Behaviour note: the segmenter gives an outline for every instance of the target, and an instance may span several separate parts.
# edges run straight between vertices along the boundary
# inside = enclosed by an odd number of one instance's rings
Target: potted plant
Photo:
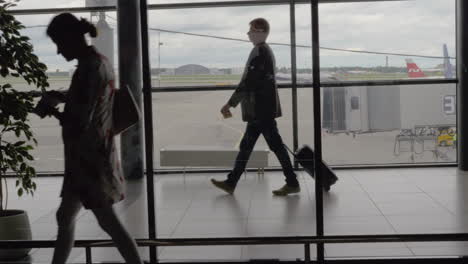
[[[28,38],[19,32],[25,27],[12,15],[8,13],[7,9],[15,5],[18,0],[0,0],[0,134],[0,240],[24,240],[31,239],[31,231],[29,227],[29,222],[26,212],[21,210],[7,210],[8,191],[5,176],[10,175],[16,176],[16,189],[17,195],[29,194],[33,195],[37,185],[32,181],[36,174],[35,169],[29,165],[33,158],[30,152],[37,142],[33,135],[27,116],[34,110],[34,93],[29,91],[17,91],[10,82],[16,79],[22,79],[30,85],[43,89],[48,86],[47,77],[45,73],[47,68],[33,53],[33,47]],[[0,249],[0,259],[11,258],[18,258],[27,255],[30,249],[18,249],[12,250]]]

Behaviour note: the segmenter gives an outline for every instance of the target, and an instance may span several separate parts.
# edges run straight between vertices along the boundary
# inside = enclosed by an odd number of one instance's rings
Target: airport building
[[[139,112],[136,124],[114,137],[126,188],[122,200],[112,206],[122,225],[135,240],[143,263],[269,263],[465,263],[468,253],[468,142],[463,135],[468,134],[468,73],[464,70],[468,60],[468,2],[463,0],[275,0],[193,1],[173,0],[93,0],[79,1],[57,0],[21,0],[14,6],[4,7],[0,0],[0,21],[7,21],[10,14],[25,26],[19,32],[29,38],[34,52],[42,63],[57,72],[49,74],[47,89],[67,93],[77,68],[77,60],[66,60],[45,32],[52,18],[59,13],[68,12],[92,22],[99,32],[96,39],[86,35],[87,42],[108,60],[115,72],[115,87],[121,89],[127,87]],[[0,263],[51,263],[56,245],[62,186],[66,180],[64,148],[61,123],[53,117],[30,114],[27,121],[37,141],[30,152],[32,158],[27,162],[34,170],[34,196],[24,193],[19,181],[25,177],[9,170],[0,174]],[[248,23],[259,16],[268,19],[270,27],[267,42],[274,55],[275,75],[282,115],[275,120],[300,186],[297,192],[281,196],[272,191],[286,184],[282,165],[267,141],[270,129],[261,130],[266,137],[259,137],[239,180],[233,189],[215,187],[212,180],[224,181],[233,170],[239,150],[246,145],[245,132],[258,120],[247,123],[242,120],[241,104],[231,110],[231,116],[221,111],[248,73],[265,65],[245,66],[259,58],[248,36],[256,31]],[[66,263],[125,263],[125,250],[116,246],[92,211],[82,208],[69,228],[74,231],[74,242]],[[33,92],[36,104],[42,95],[34,84],[12,75],[0,78],[0,89],[7,83],[20,92]],[[13,133],[7,136],[0,135],[3,159],[4,142],[22,143]],[[251,100],[261,88],[249,86],[245,98]],[[3,29],[0,22],[0,45],[5,41]],[[314,151],[303,157],[305,144]],[[132,106],[122,111],[132,115]]]
[[[323,127],[327,129],[332,133],[340,133],[344,132],[363,133],[398,130],[412,129],[416,126],[426,125],[427,126],[447,124],[456,125],[456,105],[455,96],[456,90],[454,85],[447,85],[428,85],[394,86],[390,89],[386,86],[354,87],[346,89],[342,88],[332,88],[324,90],[323,99]],[[419,113],[418,109],[425,109]]]
[[[195,75],[210,74],[210,69],[207,68],[201,65],[190,64],[188,65],[184,65],[179,67],[174,70],[175,71],[175,75]]]

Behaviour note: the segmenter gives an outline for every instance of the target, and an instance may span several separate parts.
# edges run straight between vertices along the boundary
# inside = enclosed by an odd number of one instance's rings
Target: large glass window
[[[421,1],[406,2],[320,4],[321,82],[342,81],[437,78],[454,78],[454,1],[433,1],[422,6]],[[456,158],[453,146],[456,141],[455,120],[455,84],[387,87],[373,87],[323,88],[322,93],[322,124],[324,140],[324,156],[329,163],[336,165],[435,162],[455,162]],[[238,84],[251,47],[246,35],[249,20],[261,16],[267,18],[271,25],[270,43],[276,57],[278,83],[291,83],[289,5],[276,5],[257,7],[232,7],[171,10],[149,10],[149,22],[152,87],[194,86],[205,87]],[[239,108],[234,110],[234,119],[222,119],[218,109],[229,99],[231,91],[205,91],[201,92],[154,93],[155,148],[159,150],[176,146],[236,148],[245,128]],[[24,31],[32,40],[36,51],[49,68],[51,89],[67,89],[74,66],[56,55],[55,47],[45,34],[45,28],[53,15],[24,15],[19,17],[27,27]],[[37,120],[31,117],[40,136],[37,151],[47,148],[47,155],[41,154],[35,162],[39,171],[63,170],[62,154],[58,125],[54,120]],[[296,4],[297,71],[298,83],[310,83],[312,79],[310,20],[310,4]],[[299,144],[313,144],[312,93],[311,88],[299,88],[298,95],[299,122],[298,126]],[[291,89],[280,89],[283,116],[277,121],[284,140],[290,147],[293,141]],[[381,136],[386,143],[374,157],[372,150],[359,143],[360,151],[369,152],[369,161],[365,155],[346,155],[352,151],[335,151],[332,146],[337,144],[342,148],[341,140],[357,142]],[[117,25],[115,12],[76,14],[95,22],[105,20],[111,31],[113,49],[101,49],[114,59],[114,65],[117,70]],[[427,91],[438,99],[423,109],[411,107],[411,102],[417,103]],[[388,96],[393,98],[395,118],[389,123],[381,113],[388,112],[378,101],[389,103]],[[279,166],[276,157],[270,152],[268,165]],[[261,137],[257,149],[267,149],[267,143]],[[405,140],[415,134],[424,135],[426,139]],[[159,168],[159,151],[155,151],[155,166]],[[173,118],[182,108],[185,112],[183,118]],[[347,16],[339,15],[345,10],[357,10]],[[427,132],[436,138],[433,144],[427,138]],[[348,26],[360,29],[358,37]],[[21,1],[26,8],[35,8],[26,1]],[[182,130],[188,132],[187,136],[181,135]],[[428,20],[438,23],[423,23]]]
[[[277,69],[285,69],[290,67],[289,25],[288,6],[242,7],[180,10],[149,11],[150,48],[152,71],[152,87],[196,86],[202,89],[212,86],[237,85],[240,80],[252,46],[246,34],[249,29],[249,22],[256,17],[264,17],[270,21],[271,32],[267,42],[279,44],[270,46],[275,54]],[[157,167],[159,160],[159,150],[179,148],[194,149],[218,148],[237,150],[246,126],[242,119],[240,106],[234,109],[232,118],[223,120],[220,109],[229,99],[233,91],[196,91],[194,92],[170,92],[153,94],[155,114],[155,161]],[[287,144],[291,145],[292,139],[291,89],[280,89],[280,95],[283,111],[283,118],[278,119],[280,131]],[[255,148],[261,150],[269,149],[262,136]],[[269,165],[274,166],[279,165],[274,153],[269,154]],[[276,16],[282,13],[287,15]]]
[[[322,81],[331,81],[335,80],[344,81],[419,78],[423,77],[440,78],[454,78],[455,36],[455,1],[430,0],[430,1],[345,3],[320,5],[320,56]],[[296,6],[297,42],[298,46],[310,46],[310,5],[300,4]],[[311,68],[311,49],[298,47],[298,69],[305,68]]]
[[[252,46],[246,34],[249,29],[249,22],[253,19],[261,16],[269,20],[271,31],[267,42],[284,45],[270,44],[275,54],[277,68],[287,68],[290,64],[289,44],[290,40],[288,6],[280,6],[208,8],[171,10],[149,10],[149,26],[151,63],[153,70],[153,86],[180,86],[238,84]]]
[[[413,1],[401,2],[324,4],[320,5],[320,44],[321,82],[332,82],[392,80],[422,80],[455,78],[454,62],[453,58],[455,51],[455,1]],[[456,86],[451,84],[383,86],[327,87],[322,89],[321,97],[322,107],[322,129],[324,158],[328,163],[336,165],[456,162],[456,131],[455,98]],[[299,143],[313,145],[312,96],[312,89],[299,89]],[[310,30],[300,30],[310,26],[310,13],[299,7],[297,11],[297,23],[298,45],[303,41],[307,47],[310,38]],[[311,49],[298,49],[299,57],[310,57],[306,61],[310,63]],[[298,69],[311,66],[302,66],[298,58]],[[298,5],[304,7],[309,5]]]
[[[425,85],[374,86],[341,87],[327,88],[322,88],[322,133],[323,157],[329,164],[336,165],[378,164],[421,163],[433,163],[456,162],[456,117],[453,111],[455,104],[454,98],[456,88],[454,84],[427,84]],[[313,145],[312,98],[312,89],[299,89],[299,98],[299,136],[300,142]],[[355,106],[359,105],[358,109],[353,109],[353,101]]]

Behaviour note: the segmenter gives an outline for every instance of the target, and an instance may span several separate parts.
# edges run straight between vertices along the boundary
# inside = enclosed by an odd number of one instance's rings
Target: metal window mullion
[[[144,108],[145,148],[146,170],[147,195],[148,217],[148,225],[149,239],[156,239],[157,237],[156,228],[154,184],[154,176],[153,157],[154,145],[153,138],[154,134],[153,125],[151,77],[151,70],[149,56],[149,42],[147,0],[140,0],[141,37],[143,81]],[[157,250],[156,246],[149,246],[150,262],[154,264],[158,262],[157,255]]]
[[[459,26],[458,1],[460,0],[456,0],[455,3],[455,52],[456,50],[455,59],[455,65],[456,65],[455,69],[457,69],[457,58],[459,58],[458,49],[458,39],[460,26]],[[458,108],[459,100],[458,83],[457,83],[455,91],[456,105],[455,113],[456,119],[456,128],[459,134],[460,131],[459,122],[459,106]],[[456,160],[457,166],[458,168],[459,160],[459,153],[460,149],[459,140],[458,140],[455,145],[456,149]],[[458,70],[456,70],[455,73],[455,77],[458,81]]]
[[[320,80],[320,52],[319,29],[319,19],[318,0],[311,0],[311,14],[312,48],[312,61],[313,81],[312,85],[313,89],[314,131],[314,162],[315,186],[316,208],[316,227],[317,235],[320,239],[324,236],[323,213],[323,197],[321,168],[322,154],[321,127],[321,123]],[[317,263],[324,263],[324,243],[317,243]]]
[[[90,246],[86,246],[85,249],[86,260],[86,264],[92,264],[92,255],[91,248]]]
[[[345,87],[368,86],[382,86],[405,85],[424,85],[447,84],[455,84],[459,81],[456,79],[450,79],[446,80],[399,80],[391,81],[393,80],[379,81],[356,81],[334,82],[321,82],[321,88]],[[234,90],[238,87],[234,85],[224,85],[222,86],[176,86],[156,87],[152,87],[152,92],[158,93],[163,92],[185,92],[190,91],[190,92],[213,91],[223,91]],[[277,85],[279,89],[290,89],[293,84],[291,83],[282,83]],[[296,83],[296,88],[308,88],[312,87],[312,83]],[[37,93],[37,96],[40,96],[40,93]]]
[[[291,70],[292,86],[291,84],[292,92],[292,114],[293,144],[293,150],[296,151],[298,147],[298,111],[297,88],[297,77],[296,42],[296,26],[295,19],[296,21],[295,4],[295,0],[290,0],[290,28],[291,50]],[[296,159],[294,157],[294,166],[297,170],[299,165]]]
[[[467,1],[457,0],[455,13],[456,15],[456,48],[457,52],[456,57],[456,76],[459,81],[456,89],[457,107],[456,113],[457,119],[457,135],[464,135],[468,130],[468,104],[464,103],[468,97],[467,87],[468,79],[468,72],[467,68],[468,54],[466,47],[468,43],[468,34],[466,33],[468,17],[466,13],[468,6],[466,2]],[[466,150],[468,149],[468,142],[465,137],[457,137],[457,160],[458,168],[462,171],[468,170],[468,155]]]

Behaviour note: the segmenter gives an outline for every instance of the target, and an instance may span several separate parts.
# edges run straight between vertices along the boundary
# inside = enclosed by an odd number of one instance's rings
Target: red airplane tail
[[[417,78],[426,77],[426,76],[422,70],[418,67],[416,63],[414,63],[412,59],[406,59],[407,67],[408,78]]]

